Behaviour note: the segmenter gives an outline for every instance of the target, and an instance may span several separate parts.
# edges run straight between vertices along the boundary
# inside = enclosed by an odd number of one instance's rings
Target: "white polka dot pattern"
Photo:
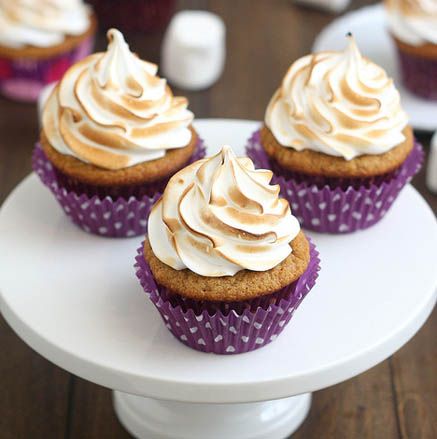
[[[107,197],[102,200],[95,196],[90,198],[85,194],[79,195],[58,185],[53,168],[46,158],[41,148],[37,145],[34,150],[32,160],[33,168],[43,182],[52,192],[69,218],[86,232],[111,237],[131,237],[139,235],[144,235],[147,231],[147,219],[151,208],[160,195],[159,193],[151,198],[145,196],[140,199],[132,197],[128,200],[121,198],[115,201],[111,197]]]

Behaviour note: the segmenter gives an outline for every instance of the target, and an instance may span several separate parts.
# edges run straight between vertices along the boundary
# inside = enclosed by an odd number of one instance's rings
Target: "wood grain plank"
[[[38,128],[36,106],[29,104],[22,104],[10,101],[0,97],[0,201],[0,205],[6,196],[25,176],[31,172],[31,154],[34,144],[38,137]]]
[[[414,178],[412,182],[413,185],[420,193],[425,199],[430,206],[434,213],[437,214],[437,194],[433,193],[427,188],[426,183],[426,167],[427,161],[429,154],[429,148],[431,137],[431,135],[427,133],[420,133],[415,133],[419,141],[424,147],[425,154],[424,165],[418,174]]]
[[[347,439],[351,438],[368,439],[380,438],[389,439],[399,437],[395,411],[393,407],[393,394],[391,384],[389,366],[387,360],[367,372],[343,383],[317,392],[313,396],[313,403],[308,417],[300,429],[293,435],[293,439],[321,438],[328,439]]]
[[[45,360],[21,341],[9,327],[4,319],[0,316],[0,345],[2,351],[0,365],[0,438],[5,439],[35,439],[64,438],[68,404],[69,374]]]
[[[40,438],[63,437],[65,432],[65,422],[67,414],[68,402],[69,374],[50,363],[33,351],[17,337],[1,316],[0,319],[0,345],[2,351],[0,365],[0,433],[1,439]],[[0,99],[0,204],[7,195],[31,170],[31,152],[38,134],[38,130],[35,105],[22,104]]]
[[[401,437],[406,439],[410,438],[419,439],[433,439],[437,437],[437,343],[436,335],[437,331],[437,313],[435,310],[432,316],[419,332],[412,342],[405,346],[390,359],[394,387],[396,394],[396,399]]]
[[[112,391],[79,378],[75,378],[74,392],[70,412],[70,425],[69,434],[66,439],[98,438],[113,439],[126,439],[131,437],[119,422],[113,409],[112,402]]]

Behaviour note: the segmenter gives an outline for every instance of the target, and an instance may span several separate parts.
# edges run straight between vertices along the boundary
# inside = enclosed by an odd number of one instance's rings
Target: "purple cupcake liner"
[[[62,78],[65,72],[71,65],[89,55],[92,51],[94,44],[94,36],[90,36],[82,41],[82,42],[71,50],[52,57],[43,59],[30,58],[16,58],[0,57],[0,93],[7,97],[15,100],[32,102],[36,101],[43,88],[48,84],[57,81]]]
[[[408,90],[421,97],[428,100],[437,100],[437,59],[433,59],[416,56],[408,53],[397,47],[398,55],[403,83]]]
[[[107,237],[131,237],[145,234],[147,230],[147,220],[151,209],[160,196],[160,191],[151,196],[145,195],[137,198],[133,196],[114,198],[107,196],[100,197],[96,195],[90,196],[84,193],[77,193],[66,188],[59,183],[54,167],[47,158],[40,145],[36,144],[32,158],[32,166],[44,185],[48,187],[57,199],[67,216],[78,226],[87,232]],[[203,157],[206,151],[202,141],[190,160],[194,161]]]
[[[272,183],[281,185],[281,195],[290,202],[292,211],[304,228],[323,233],[348,233],[367,228],[375,224],[383,218],[402,189],[420,169],[424,156],[423,149],[416,140],[413,149],[401,167],[391,174],[382,179],[376,179],[370,183],[361,181],[359,186],[351,185],[344,187],[341,180],[338,187],[333,187],[327,184],[321,185],[320,180],[310,178],[306,181],[299,181],[279,175],[273,175]],[[260,142],[260,134],[257,130],[248,141],[246,149],[247,154],[253,161],[257,168],[271,169],[274,164],[266,154]]]
[[[308,293],[314,287],[320,268],[319,254],[310,240],[310,261],[306,270],[299,279],[275,293],[257,299],[241,302],[222,303],[187,300],[163,287],[156,284],[148,264],[144,257],[143,244],[138,250],[135,267],[137,276],[144,290],[159,312],[166,326],[177,339],[189,347],[204,352],[219,354],[236,354],[248,352],[262,347],[275,340],[289,322],[294,312]]]

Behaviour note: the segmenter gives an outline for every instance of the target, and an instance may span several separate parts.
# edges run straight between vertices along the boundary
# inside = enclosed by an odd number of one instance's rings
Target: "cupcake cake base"
[[[276,292],[256,299],[240,302],[218,303],[190,300],[174,294],[166,288],[156,284],[148,264],[144,257],[144,244],[139,248],[135,266],[137,275],[144,290],[159,312],[166,326],[179,341],[196,350],[218,354],[237,354],[251,351],[259,348],[275,340],[289,322],[294,312],[314,285],[320,269],[320,262],[319,255],[314,245],[310,241],[310,261],[304,273],[299,279]]]
[[[266,154],[260,142],[260,132],[256,130],[249,140],[246,149],[246,153],[254,162],[257,167],[271,169],[275,172],[272,182],[280,185],[282,194],[290,203],[293,212],[297,217],[304,228],[325,233],[347,233],[367,228],[375,224],[383,218],[394,202],[402,188],[406,185],[419,170],[423,162],[424,154],[421,145],[416,141],[413,149],[402,166],[394,172],[388,175],[370,180],[357,180],[353,182],[349,180],[316,178],[297,175],[279,169]]]

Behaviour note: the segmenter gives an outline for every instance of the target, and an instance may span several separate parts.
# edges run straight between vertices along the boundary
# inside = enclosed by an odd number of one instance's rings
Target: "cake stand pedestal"
[[[227,438],[250,439],[282,439],[297,430],[308,414],[311,402],[311,394],[309,393],[280,400],[239,404],[202,404],[166,401],[136,396],[114,390],[113,397],[115,411],[123,426],[134,436],[138,438],[152,438],[156,439],[173,438],[202,439],[207,438],[222,439]]]
[[[134,274],[134,257],[142,238],[112,239],[90,235],[77,228],[65,217],[56,201],[35,175],[30,175],[12,192],[0,210],[0,304],[2,314],[18,335],[35,350],[57,365],[81,377],[114,390],[114,406],[120,421],[135,436],[142,439],[266,439],[282,439],[297,429],[308,413],[311,392],[346,380],[378,364],[406,343],[425,322],[436,301],[436,268],[437,228],[435,216],[420,195],[409,185],[403,190],[394,206],[380,223],[365,231],[339,236],[308,233],[320,252],[322,270],[316,286],[308,295],[278,339],[259,350],[242,355],[220,356],[193,351],[177,341],[168,331],[151,303],[146,298]],[[242,154],[244,142],[259,124],[248,121],[206,120],[197,122],[196,128],[213,152],[232,137],[236,152]]]

